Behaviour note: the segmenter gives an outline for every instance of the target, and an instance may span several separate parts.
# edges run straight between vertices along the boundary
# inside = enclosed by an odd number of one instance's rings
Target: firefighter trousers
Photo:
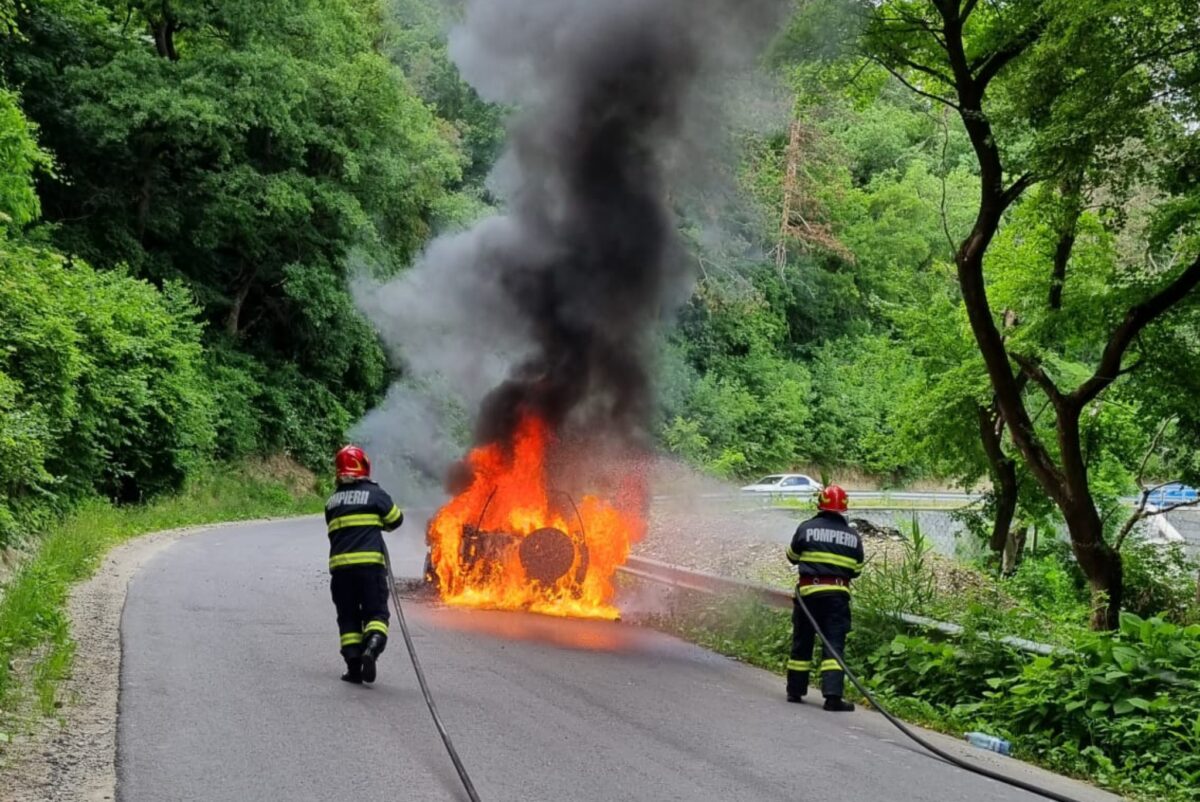
[[[845,639],[851,628],[851,612],[850,593],[841,590],[816,592],[805,596],[804,601],[812,615],[831,644],[839,654],[844,654]],[[798,599],[794,601],[793,618],[793,634],[791,656],[787,666],[787,695],[798,697],[807,694],[810,671],[815,667],[812,661],[816,634]],[[823,649],[823,659],[818,667],[821,674],[822,692],[825,697],[842,697],[844,690],[844,673],[835,659]]]
[[[377,652],[381,653],[388,634],[389,611],[388,604],[388,588],[386,570],[383,566],[369,565],[335,569],[331,575],[331,595],[336,608],[342,655],[349,665],[361,659],[364,638],[376,632],[384,639]]]

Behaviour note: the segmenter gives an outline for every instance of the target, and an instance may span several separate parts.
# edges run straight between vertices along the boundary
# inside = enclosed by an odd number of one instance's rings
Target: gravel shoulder
[[[122,661],[121,620],[130,579],[144,566],[183,537],[234,524],[181,528],[138,537],[111,549],[94,575],[73,589],[67,608],[75,654],[71,674],[61,685],[58,696],[65,701],[57,718],[43,719],[31,710],[24,732],[15,733],[0,770],[0,784],[5,802],[101,802],[116,798],[116,740],[120,675]]]
[[[129,579],[145,564],[180,538],[203,530],[208,527],[176,530],[140,537],[112,549],[94,576],[74,588],[67,605],[72,637],[76,647],[72,675],[63,682],[59,696],[66,701],[59,718],[33,723],[30,732],[15,739],[1,779],[15,802],[50,800],[113,800],[115,793],[115,740],[121,655],[120,621]]]

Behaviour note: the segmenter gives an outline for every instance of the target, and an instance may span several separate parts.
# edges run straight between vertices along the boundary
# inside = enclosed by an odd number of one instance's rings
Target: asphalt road
[[[910,748],[876,713],[835,714],[783,702],[780,679],[652,631],[625,624],[446,609],[408,604],[416,644],[451,733],[484,800],[529,802],[777,800],[923,802],[930,800],[1019,801],[1038,798],[959,770]],[[122,623],[123,655],[118,743],[118,799],[127,802],[286,800],[465,800],[430,720],[398,635],[384,654],[376,687],[352,687],[337,680],[341,665],[325,563],[323,525],[313,519],[212,530],[178,541],[131,582]],[[946,738],[945,742],[965,755],[1049,783],[1084,800],[1113,798]]]

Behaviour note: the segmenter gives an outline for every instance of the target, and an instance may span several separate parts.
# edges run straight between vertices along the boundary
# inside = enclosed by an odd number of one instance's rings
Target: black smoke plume
[[[786,0],[471,0],[462,23],[451,35],[451,54],[465,78],[486,99],[515,107],[507,151],[494,176],[495,189],[504,199],[504,214],[485,220],[470,231],[435,242],[418,265],[387,287],[358,287],[359,300],[415,375],[441,375],[478,414],[473,431],[476,443],[508,442],[523,414],[539,415],[565,441],[628,449],[644,446],[653,410],[652,339],[660,324],[689,292],[693,279],[678,241],[669,194],[686,192],[708,178],[722,128],[716,95],[723,78],[747,68],[789,4]]]

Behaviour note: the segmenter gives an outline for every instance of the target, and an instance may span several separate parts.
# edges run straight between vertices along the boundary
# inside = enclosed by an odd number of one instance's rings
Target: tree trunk
[[[145,245],[145,232],[151,207],[151,201],[153,185],[152,175],[153,167],[153,156],[146,167],[141,190],[138,197],[137,214],[137,229],[139,242]]]
[[[1011,525],[1015,515],[1018,497],[1018,488],[1015,461],[1003,453],[1002,430],[998,427],[999,419],[994,409],[979,407],[977,411],[979,420],[981,438],[989,464],[989,473],[993,483],[996,508],[989,548],[996,554],[1002,553],[1009,539]]]
[[[174,38],[175,29],[173,21],[169,19],[164,19],[152,25],[152,30],[157,52],[160,57],[175,61],[179,59],[174,43]]]
[[[1006,460],[1003,466],[1003,474],[999,477],[1000,483],[995,488],[995,502],[996,506],[995,515],[989,546],[994,553],[1001,553],[1005,548],[1009,540],[1018,500],[1015,466],[1011,460]]]
[[[232,337],[236,337],[240,331],[240,321],[243,308],[253,282],[253,275],[239,286],[234,296],[231,307],[226,319],[225,329],[227,334]]]
[[[1010,530],[1003,548],[1002,559],[1002,575],[1011,576],[1016,570],[1022,557],[1028,533],[1028,527],[1023,526],[1016,529]]]
[[[1075,556],[1092,589],[1095,604],[1092,621],[1093,629],[1117,629],[1123,593],[1123,575],[1120,555],[1104,538],[1102,521],[1089,486],[1087,465],[1084,458],[1080,433],[1080,418],[1084,407],[1073,399],[1058,395],[1056,399],[1056,425],[1062,465],[1062,482],[1059,505],[1066,521]]]
[[[1063,233],[1056,247],[1049,299],[1049,305],[1052,310],[1061,310],[1063,301],[1063,295],[1066,279],[1066,267],[1075,243],[1075,233],[1073,229],[1068,233]]]
[[[1093,595],[1092,629],[1113,630],[1119,626],[1119,615],[1123,598],[1123,571],[1120,553],[1113,549],[1103,538],[1103,527],[1100,517],[1089,496],[1086,505],[1064,511],[1073,551],[1078,562],[1089,582]]]
[[[158,55],[162,58],[177,62],[179,58],[174,41],[174,35],[179,29],[168,0],[163,0],[161,7],[162,16],[158,19],[150,19],[149,24]]]
[[[1078,223],[1083,211],[1082,191],[1084,179],[1084,165],[1080,165],[1075,171],[1062,180],[1060,190],[1065,208],[1058,213],[1060,218],[1057,224],[1059,237],[1055,252],[1049,297],[1049,308],[1053,311],[1062,310],[1068,263],[1072,255],[1077,233]]]

